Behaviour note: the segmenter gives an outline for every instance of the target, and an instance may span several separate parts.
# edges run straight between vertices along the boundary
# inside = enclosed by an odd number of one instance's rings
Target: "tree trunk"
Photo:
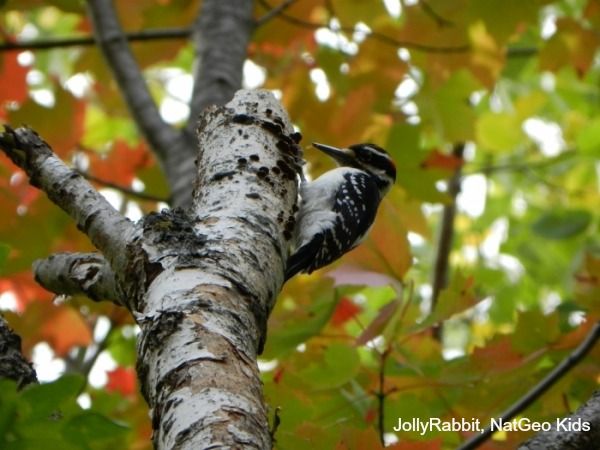
[[[210,109],[203,117],[199,131],[200,153],[198,160],[198,178],[191,211],[176,210],[148,216],[144,222],[142,235],[129,248],[129,264],[125,278],[131,289],[128,297],[141,329],[138,345],[138,371],[143,393],[151,408],[155,448],[211,448],[215,446],[265,449],[271,446],[267,417],[256,359],[265,339],[267,318],[282,283],[287,250],[282,217],[291,217],[297,190],[295,177],[276,168],[283,163],[290,167],[295,161],[279,150],[275,144],[294,132],[286,116],[271,94],[260,92],[240,92],[226,107]]]
[[[127,306],[140,327],[137,367],[142,391],[151,409],[154,445],[156,449],[241,448],[271,448],[271,439],[256,358],[265,343],[267,320],[281,286],[296,209],[298,173],[301,169],[301,153],[296,141],[298,137],[284,111],[272,95],[265,91],[239,91],[227,106],[209,108],[202,117],[199,132],[199,152],[193,201],[189,209],[178,208],[150,214],[136,224],[125,219],[113,208],[78,174],[64,165],[32,130],[21,128],[0,134],[0,144],[9,157],[27,172],[31,180],[76,221],[80,229],[88,235],[103,257],[93,258],[88,254],[63,254],[50,257],[36,264],[37,279],[57,293],[86,292],[95,296],[112,295],[114,302]]]

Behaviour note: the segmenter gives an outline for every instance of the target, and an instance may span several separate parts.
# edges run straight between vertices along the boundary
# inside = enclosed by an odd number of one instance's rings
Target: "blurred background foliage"
[[[295,278],[284,287],[270,321],[267,347],[260,361],[267,400],[280,419],[276,448],[377,449],[381,438],[395,449],[454,449],[469,433],[392,432],[399,418],[479,418],[485,423],[515,401],[581,342],[600,314],[600,248],[598,239],[600,126],[600,1],[596,0],[400,0],[298,0],[255,30],[244,69],[244,85],[274,90],[303,134],[308,174],[313,177],[332,167],[332,162],[309,147],[311,140],[341,146],[368,140],[386,147],[397,162],[398,181],[382,206],[370,238],[333,267]],[[6,387],[0,399],[0,448],[35,448],[42,441],[63,449],[150,448],[150,424],[135,382],[135,327],[126,310],[82,298],[56,299],[35,284],[30,268],[33,261],[58,251],[91,251],[91,245],[63,213],[27,182],[26,176],[1,155],[0,160],[0,310],[23,339],[24,352],[34,360],[41,381],[53,382],[14,395]],[[82,45],[0,52],[0,121],[16,126],[27,124],[36,130],[66,162],[88,173],[111,202],[133,219],[164,206],[169,187],[135,126],[97,47]],[[177,126],[187,120],[192,83],[193,49],[187,39],[162,39],[131,44],[165,120]],[[59,0],[7,0],[2,7],[0,27],[4,43],[38,41],[90,36],[91,27],[83,2]],[[535,421],[565,416],[587,399],[598,385],[600,350],[596,350],[523,414]],[[189,27],[201,5],[198,0],[144,0],[116,3],[125,31]],[[484,448],[515,448],[529,433],[498,433]],[[276,2],[256,1],[256,17],[262,17]],[[457,208],[449,231],[442,232],[442,216]],[[441,238],[451,239],[448,255],[441,250]],[[449,261],[448,272],[436,267],[436,260]],[[457,198],[451,188],[461,182]]]

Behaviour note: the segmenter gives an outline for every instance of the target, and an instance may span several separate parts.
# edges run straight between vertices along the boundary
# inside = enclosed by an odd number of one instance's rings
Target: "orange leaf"
[[[58,356],[64,356],[73,346],[88,346],[92,341],[92,334],[90,328],[87,323],[83,320],[82,316],[73,309],[67,306],[58,308],[55,314],[49,318],[42,328],[41,333],[44,339],[48,341]]]
[[[422,168],[438,168],[444,170],[453,171],[459,168],[464,164],[464,160],[455,156],[442,153],[439,150],[435,149],[429,153],[427,157],[422,163]]]
[[[16,52],[8,52],[3,55],[0,64],[0,79],[3,81],[0,84],[0,107],[4,107],[5,103],[9,101],[21,102],[27,98],[27,89],[26,76],[29,69],[18,64]]]
[[[15,296],[17,305],[17,311],[22,312],[29,303],[40,300],[50,300],[53,294],[47,291],[34,281],[34,277],[30,271],[12,275],[10,278],[0,278],[0,294],[7,292],[11,293]]]
[[[136,381],[136,374],[134,369],[130,367],[125,368],[123,367],[118,367],[115,369],[107,372],[108,380],[106,386],[106,390],[110,392],[118,392],[125,396],[135,395],[137,382]]]
[[[349,320],[362,311],[361,307],[357,305],[348,298],[344,296],[338,303],[333,313],[331,321],[334,326],[340,326]]]
[[[131,147],[125,142],[121,140],[115,142],[109,154],[105,157],[102,155],[93,154],[91,158],[91,171],[93,175],[105,181],[111,182],[125,186],[129,186],[139,169],[150,166],[152,162],[150,154],[147,150],[146,146],[142,141],[135,147]]]

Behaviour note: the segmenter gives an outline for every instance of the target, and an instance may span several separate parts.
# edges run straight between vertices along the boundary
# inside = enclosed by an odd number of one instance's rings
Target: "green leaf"
[[[86,411],[72,418],[64,427],[64,432],[67,439],[74,444],[81,442],[87,442],[90,449],[94,450],[118,448],[123,448],[123,439],[129,431],[129,427],[111,420],[99,414],[92,411]]]
[[[334,343],[326,348],[322,360],[310,365],[307,369],[303,370],[301,374],[302,379],[306,380],[310,385],[318,389],[329,389],[341,386],[351,380],[357,374],[359,367],[359,357],[356,347],[338,343]]]
[[[440,294],[434,310],[423,322],[417,325],[416,329],[420,330],[442,321],[475,305],[480,299],[475,295],[474,286],[474,280],[473,276],[465,276],[458,270],[454,275],[447,288],[443,289]]]
[[[470,72],[466,70],[460,70],[453,73],[443,86],[436,88],[427,85],[416,98],[424,123],[432,125],[441,137],[450,142],[468,141],[473,139],[475,114],[473,108],[469,102],[470,95],[481,87]]]
[[[579,134],[577,138],[577,146],[580,151],[587,154],[594,155],[600,155],[600,118],[596,118],[589,123]]]
[[[58,410],[67,406],[69,402],[73,402],[84,386],[85,380],[81,375],[67,374],[53,382],[49,383],[28,386],[22,395],[22,400],[31,407],[28,417],[33,418],[45,418],[55,414]]]
[[[420,143],[421,127],[405,124],[394,124],[390,129],[386,145],[386,148],[394,160],[397,166],[408,166],[415,167],[419,165],[425,156],[421,148]]]
[[[514,150],[524,139],[524,135],[522,131],[517,117],[507,113],[497,113],[487,112],[482,115],[477,122],[476,127],[476,134],[479,144],[486,149],[497,152],[506,152]]]
[[[9,253],[11,248],[10,245],[0,242],[0,272],[1,272],[8,258]]]
[[[110,353],[110,354],[120,366],[131,366],[135,365],[136,359],[136,355],[135,344],[136,340],[135,336],[125,337],[121,331],[121,329],[117,329],[109,336],[107,349]]]
[[[0,392],[2,393],[0,396],[0,443],[1,445],[12,432],[16,418],[17,400],[18,400],[17,385],[13,380],[5,379],[0,379]]]
[[[300,315],[294,314],[294,320],[285,320],[285,322],[269,325],[270,335],[264,352],[263,357],[268,358],[275,358],[288,351],[294,349],[300,344],[304,342],[311,337],[319,333],[326,324],[331,316],[337,303],[334,298],[334,291],[329,280],[314,288],[316,290],[311,293],[313,297],[310,305],[307,310],[301,311]],[[285,302],[285,299],[280,299],[280,302]]]
[[[553,211],[545,213],[534,222],[531,228],[538,235],[548,239],[566,239],[577,235],[584,232],[590,224],[593,216],[587,210],[565,210],[563,211]]]

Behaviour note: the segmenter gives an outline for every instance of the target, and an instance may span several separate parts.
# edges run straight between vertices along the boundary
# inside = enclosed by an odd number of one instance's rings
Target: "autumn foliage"
[[[399,417],[478,418],[486,422],[513,403],[579,345],[600,315],[600,255],[599,226],[600,88],[600,3],[596,0],[525,1],[433,0],[422,1],[297,0],[257,28],[249,45],[244,83],[275,90],[304,138],[307,171],[313,177],[331,168],[333,163],[307,145],[314,140],[340,146],[369,141],[385,147],[397,163],[398,181],[383,203],[369,239],[333,267],[295,278],[285,285],[270,319],[268,340],[260,361],[267,403],[277,412],[276,448],[285,449],[382,449],[381,438],[394,449],[455,449],[470,433],[450,432],[392,432]],[[0,448],[19,440],[30,446],[45,438],[62,448],[150,448],[148,415],[135,383],[135,328],[129,315],[119,307],[82,298],[54,299],[33,281],[31,262],[57,251],[92,251],[92,246],[63,212],[27,183],[27,177],[2,155],[0,166],[0,311],[23,339],[24,353],[35,360],[46,347],[60,370],[37,369],[42,381],[55,380],[19,394],[0,394]],[[64,161],[82,171],[122,211],[134,219],[165,206],[169,191],[165,178],[139,133],[98,48],[89,45],[38,50],[5,50],[0,53],[0,122],[16,126],[26,124],[38,132]],[[193,64],[192,43],[186,39],[138,41],[132,46],[166,121],[183,123]],[[82,2],[11,0],[4,3],[0,20],[4,43],[86,36],[92,31]],[[600,349],[595,350],[522,414],[536,421],[550,420],[570,414],[598,388]],[[202,4],[196,0],[148,0],[117,3],[125,31],[189,26]],[[446,274],[437,269],[443,210],[456,204]],[[483,448],[511,449],[532,432],[497,433]],[[67,423],[60,431],[47,424],[58,405]],[[256,1],[255,16],[262,17],[275,2]],[[457,200],[448,188],[452,176],[461,182]],[[432,285],[442,277],[443,290],[434,298]],[[11,407],[24,413],[9,420]],[[453,151],[464,144],[462,156]]]

